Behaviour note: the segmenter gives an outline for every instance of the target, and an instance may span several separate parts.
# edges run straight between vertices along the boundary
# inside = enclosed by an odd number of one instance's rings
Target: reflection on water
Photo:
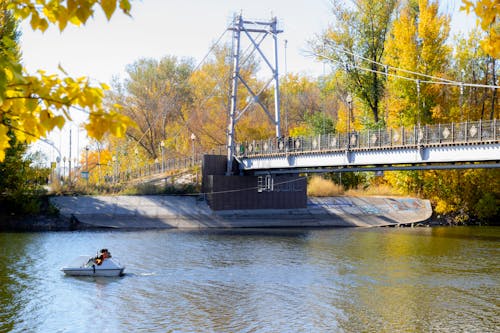
[[[500,330],[499,310],[500,282],[500,228],[454,228],[389,229],[229,230],[189,232],[173,231],[48,233],[28,234],[0,233],[0,331],[75,332],[93,331],[108,332],[134,331],[173,332],[392,332],[396,331],[419,332],[441,331],[458,332],[495,332]],[[120,278],[65,277],[58,269],[78,255],[91,254],[106,246],[126,267],[125,276]]]

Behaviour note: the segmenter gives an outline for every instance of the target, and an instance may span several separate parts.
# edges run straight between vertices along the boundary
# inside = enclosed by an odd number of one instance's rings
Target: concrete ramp
[[[184,229],[223,228],[297,227],[361,227],[382,226],[413,223],[427,220],[432,214],[430,201],[412,198],[374,197],[346,197],[310,198],[305,209],[273,209],[212,211],[202,198],[191,196],[151,196],[66,196],[52,197],[51,201],[59,210],[63,217],[76,220],[84,228],[151,229],[179,228]]]

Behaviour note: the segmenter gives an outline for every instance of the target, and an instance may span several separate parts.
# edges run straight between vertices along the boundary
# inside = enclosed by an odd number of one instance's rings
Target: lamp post
[[[100,182],[102,178],[101,170],[100,155],[101,150],[100,147],[99,142],[97,142],[98,156],[97,155],[98,159],[98,185],[100,185]]]
[[[348,94],[346,100],[346,101],[348,105],[348,116],[346,117],[347,123],[346,129],[347,131],[347,148],[349,148],[350,144],[350,125],[351,121],[352,105],[353,100],[351,94]]]
[[[86,175],[87,173],[86,180],[87,186],[88,188],[89,180],[89,174],[88,157],[89,148],[88,144],[85,148],[86,154]]]
[[[65,179],[66,175],[66,169],[65,171],[66,165],[66,156],[64,156],[63,159],[63,177],[62,175],[63,180]]]
[[[165,143],[163,140],[160,142],[161,158],[161,164],[162,164],[161,168],[162,174],[165,170],[164,165],[164,151]]]
[[[113,183],[117,182],[116,181],[116,175],[117,163],[116,163],[117,161],[116,156],[112,156],[113,168]]]
[[[72,146],[72,131],[70,127],[69,136],[69,156],[68,163],[69,167],[68,176],[68,183],[71,187],[71,170]]]
[[[56,176],[58,180],[59,183],[61,180],[61,175],[60,164],[61,160],[60,153],[59,155],[56,159],[56,163],[57,169]]]
[[[192,164],[194,167],[195,159],[195,144],[196,136],[193,132],[190,137],[192,142]]]

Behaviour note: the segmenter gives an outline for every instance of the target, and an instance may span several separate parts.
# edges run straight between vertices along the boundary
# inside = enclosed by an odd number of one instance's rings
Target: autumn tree
[[[497,80],[498,76],[496,68],[497,68],[497,59],[500,59],[500,4],[494,0],[480,0],[476,1],[462,0],[464,5],[460,8],[468,13],[473,12],[478,19],[477,23],[484,33],[482,39],[479,43],[486,54],[490,55],[491,71],[492,76],[491,79],[492,85],[497,85]],[[493,89],[491,92],[491,104],[490,119],[493,119],[499,115],[495,115],[495,108],[497,107],[498,99],[498,89]]]
[[[124,134],[126,127],[132,124],[129,119],[113,110],[105,109],[102,102],[107,85],[91,86],[88,79],[82,78],[61,77],[55,74],[50,75],[40,69],[35,75],[24,72],[19,59],[19,51],[14,39],[4,32],[7,27],[2,26],[3,34],[0,46],[0,163],[5,157],[5,150],[11,146],[12,139],[8,134],[11,130],[18,143],[29,143],[45,136],[56,127],[62,128],[66,120],[70,119],[70,107],[78,107],[85,110],[89,113],[89,119],[86,126],[89,136],[99,139],[107,132],[120,136]],[[85,24],[92,15],[96,7],[100,7],[108,19],[113,15],[118,6],[127,15],[130,10],[130,4],[128,0],[111,0],[107,1],[87,0],[64,1],[60,0],[49,1],[19,0],[12,0],[7,2],[1,1],[0,8],[2,18],[11,15],[20,20],[29,20],[31,27],[35,30],[45,31],[51,25],[57,25],[62,32],[68,24],[79,25]]]
[[[478,24],[482,30],[486,32],[485,37],[481,40],[480,44],[484,51],[492,57],[500,60],[500,6],[497,0],[479,0],[475,1],[467,0],[462,0],[464,5],[460,8],[468,13],[473,12],[478,19]]]
[[[229,108],[230,81],[232,64],[229,57],[230,51],[229,45],[223,45],[213,48],[212,55],[194,72],[189,81],[193,89],[193,101],[186,116],[189,120],[188,125],[189,132],[194,133],[205,151],[209,151],[226,144]],[[273,127],[267,116],[260,106],[253,102],[247,89],[238,89],[237,105],[238,113],[246,109],[239,119],[235,129],[237,141],[242,142],[247,140],[268,138],[273,135]],[[256,92],[260,91],[264,85],[263,81],[258,79],[256,74],[259,69],[259,64],[255,57],[251,56],[243,56],[240,62],[240,77]],[[270,109],[273,104],[273,93],[266,89],[259,97],[260,101]]]
[[[325,75],[318,78],[312,78],[304,75],[293,73],[289,73],[281,79],[280,89],[281,93],[281,122],[285,135],[296,136],[333,133],[335,130],[334,125],[337,119],[338,103],[338,98],[336,89],[332,89],[330,76]]]
[[[335,23],[322,35],[322,40],[317,42],[315,46],[315,52],[323,55],[333,61],[334,66],[346,74],[348,89],[360,100],[371,114],[373,123],[377,124],[380,119],[381,102],[384,90],[385,80],[383,75],[384,67],[380,65],[384,55],[385,42],[392,20],[396,6],[397,0],[380,1],[360,0],[353,0],[348,3],[338,0],[332,1]]]
[[[16,214],[21,212],[36,213],[39,208],[39,202],[32,197],[36,195],[44,189],[40,186],[45,184],[49,170],[31,166],[34,160],[31,156],[26,154],[27,150],[27,144],[19,142],[14,134],[14,130],[8,126],[10,122],[9,119],[2,119],[2,124],[6,126],[7,130],[6,135],[9,139],[9,145],[4,151],[4,158],[0,165],[0,221],[4,215]],[[20,53],[17,43],[19,35],[17,28],[17,22],[9,11],[5,10],[5,5],[0,3],[0,8],[3,7],[0,11],[0,51],[2,55],[9,54],[12,56],[12,60],[19,61],[20,57]]]
[[[175,124],[184,123],[184,110],[189,105],[191,97],[191,91],[188,81],[192,71],[192,62],[188,60],[180,60],[172,56],[166,56],[159,60],[148,58],[140,59],[126,67],[127,78],[122,82],[115,80],[113,84],[113,90],[109,95],[110,104],[116,103],[122,105],[121,112],[131,118],[138,125],[127,130],[127,136],[146,151],[149,157],[153,159],[158,158],[162,143],[173,141],[179,136],[179,127]]]
[[[388,123],[393,126],[410,125],[430,122],[432,117],[439,118],[441,113],[446,112],[446,93],[448,88],[443,85],[423,83],[427,81],[440,81],[436,77],[446,77],[451,51],[446,43],[449,32],[449,17],[439,14],[438,2],[424,0],[410,0],[404,4],[399,16],[395,21],[386,45],[385,63],[393,68],[397,76],[390,76],[388,80],[388,94],[387,105],[389,113]],[[423,74],[427,76],[409,73],[405,71]]]
[[[191,86],[197,88],[193,90],[193,102],[188,115],[189,123],[189,130],[196,135],[204,150],[207,151],[215,147],[224,145],[226,141],[227,116],[229,89],[230,67],[228,60],[228,48],[224,47],[215,47],[211,57],[196,70],[192,75],[189,80]]]
[[[496,79],[500,70],[498,62],[486,53],[481,46],[480,42],[484,37],[484,33],[477,29],[475,29],[466,36],[459,35],[454,42],[454,47],[453,66],[451,66],[451,74],[455,77],[457,81],[475,84],[490,85],[496,85]],[[495,93],[496,89],[490,89],[472,86],[470,87],[456,88],[454,102],[457,106],[452,113],[450,120],[458,120],[463,121],[485,119],[493,119],[498,117],[498,101]]]
[[[305,76],[292,73],[290,73],[281,79],[281,84],[280,88],[281,92],[281,101],[282,119],[281,123],[286,126],[291,127],[300,126],[300,124],[304,122],[307,117],[319,111],[321,107],[321,92],[317,82]]]

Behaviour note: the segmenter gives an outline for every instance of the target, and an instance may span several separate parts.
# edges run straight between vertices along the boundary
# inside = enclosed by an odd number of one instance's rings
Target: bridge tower
[[[229,122],[227,134],[227,166],[226,175],[232,175],[232,167],[235,151],[235,127],[238,121],[241,117],[252,105],[257,104],[261,107],[275,126],[276,133],[276,137],[280,137],[280,101],[279,84],[278,61],[278,34],[283,31],[277,28],[277,19],[275,17],[268,21],[245,20],[241,14],[234,18],[232,26],[228,30],[232,31],[232,50],[231,54],[232,60],[231,91],[229,106]],[[258,92],[255,92],[240,74],[240,62],[242,39],[244,36],[250,41],[250,53],[256,52],[272,72],[272,79],[267,82]],[[270,112],[265,104],[261,102],[259,97],[274,81],[274,117]],[[238,87],[240,82],[252,97],[243,109],[238,110]],[[274,61],[270,61],[264,52],[262,45],[263,41],[270,35],[273,40],[273,49]]]

